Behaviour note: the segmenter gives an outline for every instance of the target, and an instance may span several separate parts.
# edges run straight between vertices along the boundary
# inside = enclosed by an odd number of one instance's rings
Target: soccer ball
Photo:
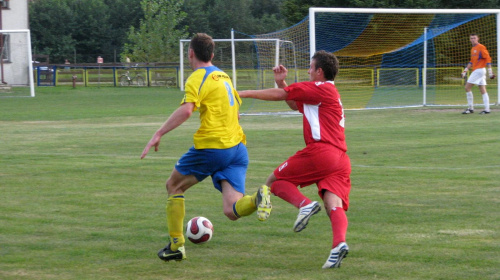
[[[207,218],[199,216],[201,217],[195,217],[190,220],[187,224],[186,229],[186,235],[188,239],[192,242],[196,244],[200,244],[208,242],[211,238],[213,233],[213,225]]]

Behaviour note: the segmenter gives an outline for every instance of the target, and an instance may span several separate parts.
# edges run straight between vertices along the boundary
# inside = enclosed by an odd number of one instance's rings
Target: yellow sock
[[[184,195],[173,195],[168,198],[166,206],[167,222],[168,229],[171,240],[171,251],[177,251],[179,247],[181,247],[184,245],[185,241],[183,233],[183,228],[185,212],[185,202]]]
[[[247,216],[255,212],[257,208],[255,201],[256,199],[257,193],[254,193],[252,196],[248,195],[243,196],[243,197],[236,202],[233,206],[233,210],[234,214],[238,217]]]

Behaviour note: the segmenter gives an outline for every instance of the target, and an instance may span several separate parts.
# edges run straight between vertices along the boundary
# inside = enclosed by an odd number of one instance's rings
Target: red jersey
[[[471,48],[471,59],[470,63],[472,64],[472,69],[475,70],[481,68],[485,68],[487,64],[491,64],[491,58],[489,54],[489,53],[484,45],[478,43],[478,44]]]
[[[347,151],[347,146],[345,141],[344,124],[344,112],[339,94],[332,80],[325,82],[303,82],[295,83],[283,89],[288,92],[287,100],[292,100],[296,102],[298,109],[303,115],[303,132],[306,145],[319,142],[330,144],[345,152]]]

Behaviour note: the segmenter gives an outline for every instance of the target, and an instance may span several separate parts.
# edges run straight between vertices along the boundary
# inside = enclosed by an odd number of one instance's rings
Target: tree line
[[[246,34],[263,34],[283,29],[299,22],[307,16],[309,7],[346,7],[369,8],[496,8],[500,6],[500,0],[486,0],[480,1],[464,0],[282,0],[108,0],[37,0],[29,3],[29,20],[32,37],[33,54],[49,55],[51,63],[62,63],[67,59],[74,63],[95,63],[97,56],[103,57],[106,62],[117,63],[125,61],[125,57],[129,57],[132,61],[162,63],[178,61],[179,39],[189,39],[194,33],[205,32],[216,38],[230,38],[231,28]]]

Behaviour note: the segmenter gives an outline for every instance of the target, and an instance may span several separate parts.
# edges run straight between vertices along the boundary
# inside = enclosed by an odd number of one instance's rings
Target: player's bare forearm
[[[270,88],[272,89],[254,90],[250,90],[240,91],[238,95],[242,98],[251,98],[270,101],[275,101],[286,100],[288,94],[284,89],[278,88]]]
[[[287,84],[285,80],[287,76],[288,70],[282,65],[280,65],[273,68],[273,69],[275,81],[278,87],[280,88],[284,88],[288,85]]]
[[[173,112],[167,120],[154,134],[144,149],[141,155],[142,160],[148,153],[151,148],[155,147],[154,151],[158,151],[160,143],[161,137],[165,134],[174,129],[180,125],[188,119],[191,115],[194,107],[194,103],[186,103],[181,105],[177,110]]]
[[[167,120],[160,128],[157,132],[161,135],[163,135],[176,128],[186,121],[188,119],[189,119],[192,114],[194,107],[194,103],[186,103],[184,104],[183,104],[173,112]]]
[[[278,88],[282,89],[288,86],[285,80],[280,80],[282,81],[275,81],[278,87]]]

